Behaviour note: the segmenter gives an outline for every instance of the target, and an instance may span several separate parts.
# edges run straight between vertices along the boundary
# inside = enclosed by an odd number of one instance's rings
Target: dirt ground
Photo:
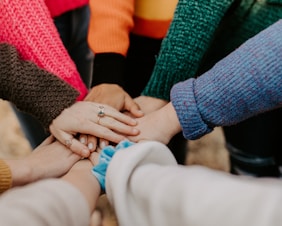
[[[187,165],[193,164],[197,164],[204,165],[208,167],[220,170],[227,171],[229,170],[228,154],[224,146],[225,141],[221,129],[217,128],[210,134],[205,136],[201,139],[196,141],[189,141],[187,145],[188,150],[189,150],[186,161]],[[15,116],[10,107],[9,103],[0,99],[0,158],[21,158],[27,155],[31,152],[31,149],[21,130],[17,120]],[[103,226],[112,226],[117,225],[113,212],[104,196],[99,201],[98,206],[102,210],[105,217],[103,224]]]

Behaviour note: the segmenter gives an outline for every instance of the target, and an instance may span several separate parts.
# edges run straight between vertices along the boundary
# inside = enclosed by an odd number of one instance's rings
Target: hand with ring
[[[90,142],[88,141],[84,143],[79,141],[77,138],[78,133],[88,135],[93,138],[92,136],[110,141],[111,142],[118,143],[126,138],[126,136],[135,136],[140,132],[135,128],[137,121],[113,108],[109,106],[92,102],[82,101],[74,104],[70,107],[66,109],[55,119],[53,121],[49,128],[51,133],[62,143],[71,149],[75,153],[83,157],[89,157],[91,150],[96,150],[97,141],[92,143],[93,147],[89,148],[86,144]]]

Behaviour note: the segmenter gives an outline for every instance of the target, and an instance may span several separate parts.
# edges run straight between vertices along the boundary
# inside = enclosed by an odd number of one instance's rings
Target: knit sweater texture
[[[0,158],[0,194],[9,189],[12,185],[12,177],[10,169],[6,163],[2,160]]]
[[[282,18],[282,0],[267,0],[263,1],[245,0],[240,1],[234,0],[224,0],[220,1],[214,0],[207,1],[201,0],[197,1],[179,0],[168,34],[164,40],[153,72],[149,82],[141,94],[167,100],[170,100],[170,90],[174,84],[196,76],[204,72],[213,66],[218,61],[240,46],[243,42],[252,37],[281,18]]]
[[[77,91],[65,82],[54,75],[40,68],[30,61],[24,61],[19,57],[15,48],[7,44],[2,43],[0,46],[0,71],[1,75],[0,80],[0,98],[11,101],[18,109],[27,113],[31,114],[41,122],[43,126],[47,129],[52,121],[54,119],[66,108],[74,104],[79,94]]]
[[[282,106],[282,41],[281,37],[282,31],[282,19],[274,24],[246,42],[235,51],[219,62],[210,70],[196,79],[192,78],[177,84],[172,88],[171,95],[171,99],[182,127],[185,138],[190,139],[196,139],[211,131],[216,126],[227,126],[235,124],[260,113],[268,111]]]
[[[157,0],[153,1],[149,0],[124,0],[118,1],[108,0],[102,1],[95,0],[90,1],[91,17],[89,29],[89,34],[88,38],[90,47],[95,54],[108,52],[121,54],[125,57],[129,46],[129,32],[140,35],[153,38],[163,38],[166,34],[170,23],[172,19],[177,0]]]
[[[1,13],[0,18],[1,29],[0,36],[0,42],[6,42],[14,46],[18,50],[21,57],[25,60],[29,60],[33,62],[41,68],[45,69],[51,73],[54,74],[69,84],[79,92],[78,100],[82,100],[85,96],[87,92],[87,89],[82,80],[78,72],[74,63],[71,59],[60,38],[47,7],[46,6],[44,0],[33,1],[25,0],[12,0],[14,1],[4,0],[0,2],[0,9]]]
[[[125,79],[124,76],[127,65],[126,59],[132,40],[129,35],[132,34],[142,40],[141,46],[144,50],[144,52],[150,53],[152,50],[151,43],[155,40],[161,40],[166,34],[172,18],[178,0],[137,0],[135,1],[131,0],[111,1],[113,0],[100,1],[94,0],[90,2],[91,16],[88,39],[89,45],[93,52],[95,52],[93,78],[96,83],[116,83],[122,85]],[[159,46],[158,41],[156,46]]]

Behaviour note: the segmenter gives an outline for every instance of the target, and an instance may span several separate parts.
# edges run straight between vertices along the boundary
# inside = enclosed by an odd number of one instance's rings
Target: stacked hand
[[[69,108],[64,110],[52,123],[50,126],[50,131],[60,142],[64,144],[74,152],[83,157],[88,157],[92,151],[96,150],[96,143],[97,145],[96,137],[105,139],[112,142],[117,143],[126,138],[125,136],[128,135],[134,136],[140,132],[134,127],[137,123],[136,120],[130,117],[107,105],[84,101],[82,102],[77,102]],[[80,142],[78,135],[81,134],[90,135],[85,143]],[[88,146],[91,142],[93,146]]]

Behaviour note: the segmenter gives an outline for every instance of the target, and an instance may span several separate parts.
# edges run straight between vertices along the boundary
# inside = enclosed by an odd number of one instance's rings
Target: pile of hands
[[[172,125],[166,107],[168,105],[166,101],[152,97],[142,96],[132,99],[120,86],[112,84],[104,84],[93,87],[86,97],[84,101],[77,102],[62,112],[52,123],[49,128],[51,136],[44,141],[40,146],[35,149],[29,157],[25,159],[25,166],[29,166],[29,173],[30,182],[45,178],[54,177],[60,177],[74,169],[82,168],[91,170],[92,167],[98,164],[101,151],[109,145],[114,147],[122,141],[126,140],[135,143],[148,140],[154,140],[167,144],[176,132],[171,129]],[[84,159],[83,164],[80,160]]]
[[[171,135],[164,133],[168,130],[162,130],[159,126],[167,123],[166,114],[162,114],[157,111],[168,103],[163,100],[146,96],[142,96],[132,99],[120,86],[113,84],[102,84],[92,88],[92,89],[86,97],[84,101],[78,102],[66,109],[54,120],[50,126],[50,131],[57,140],[68,147],[73,152],[87,159],[93,152],[99,152],[106,146],[110,144],[115,145],[124,140],[129,140],[135,142],[147,140],[156,140],[166,144],[171,140]],[[162,121],[166,123],[160,123]]]

